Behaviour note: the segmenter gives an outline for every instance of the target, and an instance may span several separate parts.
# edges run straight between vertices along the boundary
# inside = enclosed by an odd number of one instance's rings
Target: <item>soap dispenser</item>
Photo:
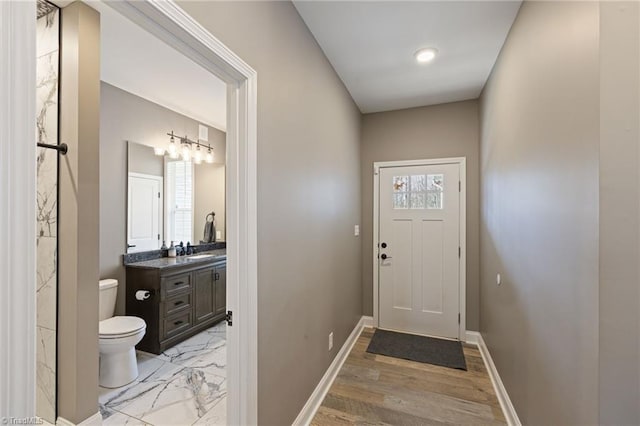
[[[174,241],[171,241],[171,244],[168,250],[168,257],[173,258],[177,257],[176,256],[176,248],[174,244]]]

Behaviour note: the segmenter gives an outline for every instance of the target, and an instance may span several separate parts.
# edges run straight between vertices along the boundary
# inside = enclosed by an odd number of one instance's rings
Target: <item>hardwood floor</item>
[[[349,355],[311,424],[320,426],[333,425],[474,425],[493,425],[506,423],[491,382],[478,349],[472,346],[464,346],[464,352],[468,371],[459,370],[367,353],[366,349],[373,334],[373,329],[365,328]]]

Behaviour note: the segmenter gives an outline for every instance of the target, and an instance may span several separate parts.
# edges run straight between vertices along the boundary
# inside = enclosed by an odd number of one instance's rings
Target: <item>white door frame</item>
[[[0,113],[0,240],[12,246],[0,258],[0,417],[26,417],[35,415],[36,371],[36,126],[36,2],[0,1]]]
[[[374,327],[379,327],[379,265],[378,252],[379,230],[379,173],[381,168],[452,164],[458,164],[460,168],[460,224],[459,241],[461,252],[459,266],[459,305],[460,321],[458,335],[458,339],[462,341],[466,340],[466,157],[457,157],[453,158],[432,159],[397,161],[374,162],[373,205],[373,240],[372,249],[373,281],[372,285],[373,291],[373,321]]]
[[[257,425],[257,73],[241,59],[171,0],[161,1],[150,0],[132,1],[107,2],[107,4],[181,52],[230,85],[227,92],[227,227],[228,309],[234,312],[233,326],[228,328],[228,383],[228,422],[232,424]],[[36,12],[35,1],[21,2],[0,2],[0,69],[4,78],[0,83],[0,136],[0,238],[13,244],[7,256],[0,256],[0,348],[0,415],[35,416],[35,233],[36,189],[35,170],[36,158],[35,135],[35,28]]]

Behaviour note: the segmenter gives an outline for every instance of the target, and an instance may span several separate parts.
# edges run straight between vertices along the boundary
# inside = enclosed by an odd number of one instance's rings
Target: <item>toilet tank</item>
[[[105,279],[99,281],[99,320],[101,321],[113,317],[115,309],[117,294],[118,281],[114,279]]]

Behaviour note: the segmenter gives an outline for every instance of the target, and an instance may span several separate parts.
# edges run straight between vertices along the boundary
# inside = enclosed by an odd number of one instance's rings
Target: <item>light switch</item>
[[[499,287],[501,284],[501,275],[499,272],[496,277],[496,282]]]
[[[216,240],[218,240],[222,238],[222,236],[221,231],[216,231]]]
[[[359,236],[360,232],[359,225],[355,225],[354,228],[354,236]]]

